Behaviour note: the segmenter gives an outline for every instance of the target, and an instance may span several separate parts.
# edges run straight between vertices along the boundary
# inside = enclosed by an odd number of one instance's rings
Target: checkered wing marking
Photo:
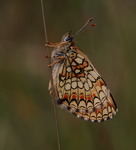
[[[98,73],[86,55],[84,55],[81,51],[76,48],[74,48],[70,50],[72,51],[66,53],[67,58],[62,62],[57,64],[57,66],[53,68],[53,79],[55,87],[55,100],[56,98],[58,104],[64,108],[68,109],[71,113],[75,114],[78,118],[82,118],[86,120],[90,120],[93,122],[95,121],[100,122],[107,119],[111,118],[116,114],[117,108],[109,89],[104,81]]]

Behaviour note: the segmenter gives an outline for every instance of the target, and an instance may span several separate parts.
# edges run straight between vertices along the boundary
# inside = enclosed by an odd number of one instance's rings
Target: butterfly
[[[75,35],[71,35],[71,32],[66,33],[62,38],[61,42],[57,43],[47,43],[46,46],[53,47],[54,47],[54,50],[52,51],[51,58],[52,63],[48,66],[52,67],[52,81],[49,83],[49,87],[50,93],[56,101],[58,105],[67,110],[78,117],[79,118],[81,118],[85,120],[89,120],[93,122],[98,122],[105,121],[108,119],[112,118],[116,113],[118,109],[116,104],[107,85],[95,68],[88,57],[80,50],[76,47],[73,41],[74,37],[76,36],[85,29],[88,24],[93,20],[89,19],[86,23]]]

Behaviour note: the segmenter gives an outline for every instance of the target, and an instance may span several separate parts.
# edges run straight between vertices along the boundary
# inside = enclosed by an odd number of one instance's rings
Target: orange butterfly
[[[84,29],[85,29],[88,24],[92,19],[89,19],[83,27],[73,36],[72,36],[70,32],[65,34],[62,38],[62,41],[59,43],[54,43],[56,44],[50,43],[46,44],[46,46],[53,47],[54,47],[51,57],[52,63],[48,66],[52,67],[52,84],[50,81],[49,87],[50,93],[60,106],[68,110],[79,118],[83,118],[85,120],[90,120],[93,122],[100,122],[108,119],[113,117],[116,114],[117,110],[117,106],[106,83],[105,82],[99,74],[87,56],[78,49],[75,45],[73,41],[73,38],[79,34]]]

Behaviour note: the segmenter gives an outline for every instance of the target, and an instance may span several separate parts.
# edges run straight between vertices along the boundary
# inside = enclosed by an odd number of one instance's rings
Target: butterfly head
[[[71,36],[71,32],[66,33],[64,36],[63,36],[61,41],[64,42],[72,42],[73,41],[73,37]]]

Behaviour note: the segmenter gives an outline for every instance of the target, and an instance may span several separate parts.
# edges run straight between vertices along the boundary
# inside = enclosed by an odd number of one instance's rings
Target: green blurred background
[[[111,120],[101,123],[93,123],[78,119],[70,114],[58,108],[58,113],[60,129],[60,137],[62,150],[135,150],[136,148],[136,93],[135,82],[136,72],[136,0],[101,0],[103,1],[93,0],[46,0],[44,2],[49,42],[59,42],[63,34],[71,30],[76,31],[83,25],[88,18],[93,17],[95,22],[98,25],[93,28],[89,29],[77,37],[75,40],[78,47],[87,54],[99,72],[107,82],[118,105],[119,111],[117,115]],[[44,45],[45,41],[44,36],[43,25],[41,11],[40,0],[27,1],[23,0],[1,0],[0,3],[0,150],[57,150],[57,144],[52,101],[48,89],[49,76],[46,57],[47,51]]]

